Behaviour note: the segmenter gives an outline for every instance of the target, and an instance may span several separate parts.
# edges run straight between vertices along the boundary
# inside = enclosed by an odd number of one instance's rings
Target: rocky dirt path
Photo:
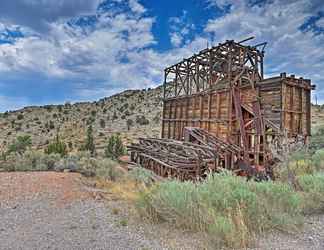
[[[159,242],[146,239],[144,235],[140,231],[136,232],[129,230],[126,225],[121,225],[119,217],[113,215],[109,208],[104,203],[94,199],[80,184],[80,176],[76,174],[54,173],[2,173],[0,176],[0,249],[153,249],[161,249]]]
[[[254,249],[258,249],[281,250],[305,250],[303,249],[312,250],[324,250],[324,215],[317,215],[306,218],[304,227],[298,233],[294,233],[290,234],[277,232],[269,233],[264,237],[260,238],[257,243],[258,247]]]
[[[119,201],[112,200],[108,201],[101,200],[93,190],[82,184],[82,178],[79,174],[69,173],[36,172],[32,173],[0,173],[0,250],[33,249],[129,249],[199,249],[197,242],[192,243],[193,239],[185,233],[172,233],[168,228],[130,221],[126,213],[128,209],[126,204]]]
[[[172,229],[166,225],[152,225],[143,223],[130,218],[127,213],[130,209],[125,202],[117,201],[113,199],[108,201],[99,199],[95,191],[82,184],[82,178],[79,174],[67,173],[37,172],[33,173],[0,173],[0,249],[8,250],[25,249],[140,249],[205,249],[206,241],[202,235]],[[258,240],[254,249],[277,249],[284,250],[297,249],[324,250],[324,215],[309,217],[303,230],[296,234],[270,233]]]

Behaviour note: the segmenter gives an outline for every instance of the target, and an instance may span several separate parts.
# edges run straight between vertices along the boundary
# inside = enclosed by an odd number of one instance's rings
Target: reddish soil
[[[52,200],[58,204],[66,204],[78,200],[86,199],[90,197],[88,192],[81,186],[81,175],[76,173],[40,172],[13,172],[9,173],[0,173],[0,203],[24,199],[31,199],[40,196],[48,196]]]

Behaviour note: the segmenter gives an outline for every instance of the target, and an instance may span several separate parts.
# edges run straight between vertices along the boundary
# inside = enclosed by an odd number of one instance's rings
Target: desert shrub
[[[49,125],[49,129],[54,129],[55,127],[54,122],[51,120],[50,119]]]
[[[317,131],[315,131],[310,139],[310,144],[309,146],[310,150],[312,153],[320,149],[324,149],[324,126],[321,126],[317,128]]]
[[[295,153],[291,155],[292,156],[288,158],[286,162],[281,163],[277,169],[278,169],[278,171],[277,175],[278,175],[280,180],[284,182],[289,182],[290,175],[292,174],[295,176],[299,176],[307,174],[311,174],[314,173],[315,169],[309,153],[303,152],[299,152],[301,153]]]
[[[61,155],[56,153],[52,153],[50,154],[43,154],[41,160],[45,165],[47,170],[54,170],[55,166],[56,163],[61,159]]]
[[[20,120],[24,119],[24,115],[22,114],[18,114],[17,117],[18,120]]]
[[[133,111],[135,110],[135,104],[131,104],[130,106],[130,110]]]
[[[204,182],[197,184],[189,182],[168,181],[155,186],[147,192],[143,193],[138,200],[137,207],[139,213],[143,216],[156,221],[166,221],[172,223],[178,227],[207,232],[211,237],[215,244],[224,244],[230,247],[245,247],[250,244],[254,234],[275,228],[286,229],[294,228],[299,225],[301,216],[301,196],[286,184],[270,182],[257,183],[253,181],[249,182],[242,178],[226,173],[220,174],[211,174]]]
[[[153,183],[153,176],[152,172],[146,169],[141,167],[142,166],[137,166],[128,172],[128,174],[129,178],[137,182],[138,183],[142,183],[146,185],[147,186],[151,186]]]
[[[121,138],[119,134],[114,134],[116,135],[112,135],[108,140],[107,147],[106,145],[105,152],[105,156],[108,158],[115,160],[126,153],[126,150],[122,142]]]
[[[58,135],[57,135],[54,142],[48,145],[46,149],[45,148],[45,153],[47,154],[51,154],[53,153],[61,155],[62,157],[66,155],[67,153],[67,149],[66,144],[62,141],[60,139]]]
[[[105,120],[101,119],[100,120],[100,126],[101,128],[105,128]]]
[[[159,112],[154,116],[153,121],[158,124],[159,122],[160,124],[161,118],[161,112]]]
[[[118,118],[116,111],[114,111],[112,119],[113,120],[119,119]]]
[[[93,130],[92,125],[89,125],[87,129],[87,135],[85,144],[83,148],[85,150],[90,152],[93,157],[95,154],[95,147],[93,134]]]
[[[129,131],[131,127],[132,127],[134,122],[133,121],[132,119],[128,119],[126,122],[128,132]]]
[[[9,155],[6,160],[4,164],[6,170],[9,171],[42,171],[53,170],[54,168],[55,163],[61,159],[60,155],[56,154],[47,155],[41,152],[37,151],[26,151],[25,153],[20,155],[14,154]]]
[[[313,154],[311,158],[312,162],[315,167],[317,171],[324,170],[324,149],[320,149],[318,150]]]
[[[303,190],[304,202],[303,201],[304,207],[304,212],[307,213],[319,212],[319,211],[323,212],[324,210],[324,174],[322,173],[316,173],[318,174],[310,175],[305,175],[298,177],[299,184],[300,184]]]
[[[101,178],[105,180],[109,180],[114,181],[118,179],[118,178],[122,176],[122,172],[117,169],[117,167],[118,163],[110,159],[103,159],[98,161],[98,165],[95,171],[97,177]]]
[[[23,136],[18,136],[16,139],[9,147],[8,153],[12,153],[10,152],[22,154],[32,145],[32,140],[30,136],[29,135],[25,135]]]
[[[148,125],[149,124],[149,120],[143,115],[139,115],[141,116],[137,116],[136,119],[136,123],[138,123],[140,125]]]

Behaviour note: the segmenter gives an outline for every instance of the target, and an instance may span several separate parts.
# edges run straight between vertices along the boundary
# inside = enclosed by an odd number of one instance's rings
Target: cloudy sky
[[[0,5],[0,111],[12,110],[28,105],[36,105],[93,100],[127,89],[154,87],[162,82],[164,68],[206,47],[207,43],[216,44],[227,39],[243,39],[252,35],[256,37],[252,44],[267,41],[265,73],[269,76],[285,72],[312,79],[313,83],[317,85],[316,95],[319,102],[324,103],[324,0],[273,0],[269,1],[255,0],[153,0],[1,0]]]

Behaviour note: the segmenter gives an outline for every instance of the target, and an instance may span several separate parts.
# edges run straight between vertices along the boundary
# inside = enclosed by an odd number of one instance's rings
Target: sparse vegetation
[[[100,126],[101,128],[105,128],[105,120],[101,119],[100,120]]]
[[[65,143],[60,140],[59,135],[57,135],[54,142],[48,145],[46,149],[45,148],[45,153],[48,154],[58,154],[62,156],[62,157],[66,155],[67,153],[67,148]]]
[[[152,172],[146,169],[141,167],[142,166],[138,166],[129,171],[128,175],[130,179],[135,181],[138,185],[139,184],[143,183],[144,185],[149,187],[149,186],[153,185],[153,176]]]
[[[140,125],[148,125],[149,124],[149,120],[143,115],[139,115],[141,116],[137,116],[136,119],[136,123],[138,123]]]
[[[96,169],[96,176],[97,176],[104,179],[105,180],[116,181],[117,179],[118,178],[122,176],[122,175],[121,171],[118,171],[117,168],[118,163],[110,159],[104,159],[98,162],[98,166]]]
[[[243,178],[234,176],[226,172],[221,174],[211,174],[204,182],[197,184],[190,182],[169,181],[155,186],[140,197],[137,206],[138,210],[142,216],[152,219],[154,221],[167,221],[178,227],[206,232],[212,236],[213,243],[217,245],[226,245],[230,247],[245,247],[250,244],[254,234],[262,232],[271,229],[295,229],[301,222],[301,207],[302,199],[300,195],[287,185],[282,183],[266,182],[258,183],[253,181],[248,182]]]
[[[93,157],[95,154],[95,147],[93,134],[93,130],[92,125],[89,125],[88,130],[87,128],[87,133],[86,142],[84,146],[84,150],[86,150],[90,152]]]
[[[121,138],[119,134],[114,134],[116,135],[112,135],[108,140],[107,147],[106,145],[105,152],[105,156],[108,158],[115,160],[119,159],[118,158],[126,153],[126,150],[122,142]]]
[[[58,162],[61,156],[57,154],[53,154],[47,155],[41,152],[33,151],[27,151],[23,153],[25,154],[10,154],[10,155],[6,157],[6,161],[3,164],[4,169],[7,171],[40,171],[53,170],[56,162]]]
[[[23,136],[18,136],[15,141],[9,147],[8,153],[15,153],[22,154],[32,145],[32,141],[30,136],[29,135],[25,135]]]
[[[126,122],[128,132],[129,131],[131,127],[132,127],[134,122],[133,121],[132,119],[128,119]]]

